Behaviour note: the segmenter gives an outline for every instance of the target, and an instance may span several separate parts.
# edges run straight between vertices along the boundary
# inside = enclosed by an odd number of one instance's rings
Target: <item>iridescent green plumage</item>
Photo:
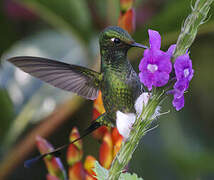
[[[102,96],[107,118],[111,120],[111,122],[115,123],[116,113],[118,110],[122,112],[127,113],[135,112],[134,105],[136,98],[143,92],[143,88],[138,76],[132,67],[130,63],[127,58],[127,52],[130,48],[134,46],[135,42],[128,33],[120,28],[116,27],[109,27],[102,32],[100,38],[101,67],[101,73],[103,74],[103,78],[101,82],[101,86]],[[120,39],[120,43],[115,44],[112,40],[112,38],[116,38]]]

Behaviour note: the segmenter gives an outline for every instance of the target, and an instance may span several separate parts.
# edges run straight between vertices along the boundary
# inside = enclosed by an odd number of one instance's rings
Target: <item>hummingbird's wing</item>
[[[20,57],[14,57],[7,60],[12,63],[21,69],[25,72],[30,74],[56,87],[69,91],[76,93],[79,95],[92,100],[96,99],[97,95],[98,95],[99,85],[102,78],[102,75],[99,73],[81,66],[73,65],[44,58],[38,57],[22,56],[18,56]]]

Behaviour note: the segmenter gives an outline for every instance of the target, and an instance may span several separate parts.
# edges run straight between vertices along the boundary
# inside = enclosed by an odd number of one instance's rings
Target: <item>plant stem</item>
[[[206,22],[207,16],[210,9],[210,5],[212,4],[213,0],[196,0],[195,4],[192,8],[192,11],[188,16],[184,22],[184,23],[181,29],[181,32],[178,38],[176,45],[176,49],[174,53],[173,60],[173,61],[179,56],[186,53],[186,52],[192,44],[196,36],[198,29],[200,25]]]
[[[136,148],[138,144],[140,139],[141,139],[141,136],[138,135],[138,133],[132,133],[131,132],[130,137],[126,142],[123,142],[121,149],[121,150],[118,154],[114,160],[114,161],[109,172],[109,179],[112,180],[118,179],[120,175],[122,170],[123,170],[130,160],[132,156],[132,155]],[[139,132],[139,126],[137,126],[132,129],[135,129],[135,132]]]

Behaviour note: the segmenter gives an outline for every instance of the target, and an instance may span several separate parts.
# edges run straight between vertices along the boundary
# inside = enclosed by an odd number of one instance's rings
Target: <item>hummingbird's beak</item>
[[[133,47],[137,47],[147,49],[148,47],[139,43],[138,43],[135,42],[130,45]]]

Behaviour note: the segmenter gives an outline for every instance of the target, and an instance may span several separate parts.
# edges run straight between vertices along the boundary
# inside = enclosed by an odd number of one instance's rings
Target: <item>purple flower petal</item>
[[[150,48],[156,50],[154,49],[158,49],[159,50],[161,46],[161,38],[160,34],[156,31],[148,29],[150,30],[148,30],[149,36]]]
[[[176,46],[176,44],[174,44],[170,46],[166,53],[170,55],[171,56],[172,56],[175,50]]]
[[[152,49],[150,53],[150,57],[152,58],[151,61],[152,62],[157,64],[161,61],[165,61],[165,59],[169,60],[169,55],[163,51],[158,49],[154,50]]]
[[[177,80],[186,78],[189,82],[192,79],[193,75],[192,63],[191,59],[190,59],[188,54],[184,54],[184,55],[178,57],[175,61],[174,68],[175,68],[175,72]]]
[[[139,70],[143,72],[143,71],[147,70],[147,65],[149,62],[151,58],[150,55],[150,50],[149,49],[144,51],[144,56],[141,60],[140,64],[139,65]]]
[[[193,76],[194,71],[192,68],[192,62],[190,58],[188,53],[185,54],[176,58],[174,65],[176,78],[177,80],[175,84],[174,85],[172,92],[174,96],[173,102],[173,106],[175,107],[177,111],[184,107],[184,91],[188,89],[189,83]]]
[[[158,64],[157,62],[159,69],[159,71],[161,71],[165,72],[169,74],[172,70],[172,64],[170,58],[170,56],[168,54],[164,53],[163,52],[162,56],[161,56],[156,59],[159,59]]]
[[[175,98],[181,98],[179,97],[183,96],[184,92],[188,87],[189,86],[189,82],[185,79],[177,81],[173,87],[174,87],[174,93],[173,93]]]
[[[169,74],[165,72],[156,72],[154,75],[154,83],[153,81],[154,86],[159,87],[163,86],[168,82],[169,78]]]
[[[178,111],[184,107],[184,96],[179,97],[181,98],[174,98],[172,104],[173,102],[173,105],[176,109]]]
[[[191,69],[190,71],[190,75],[188,77],[188,81],[192,81],[191,80],[193,77],[194,73],[194,69]]]
[[[147,72],[142,73],[144,72],[140,72],[139,75],[141,81],[148,89],[150,92],[152,90],[152,86],[154,81],[154,75],[153,74],[146,71]]]

